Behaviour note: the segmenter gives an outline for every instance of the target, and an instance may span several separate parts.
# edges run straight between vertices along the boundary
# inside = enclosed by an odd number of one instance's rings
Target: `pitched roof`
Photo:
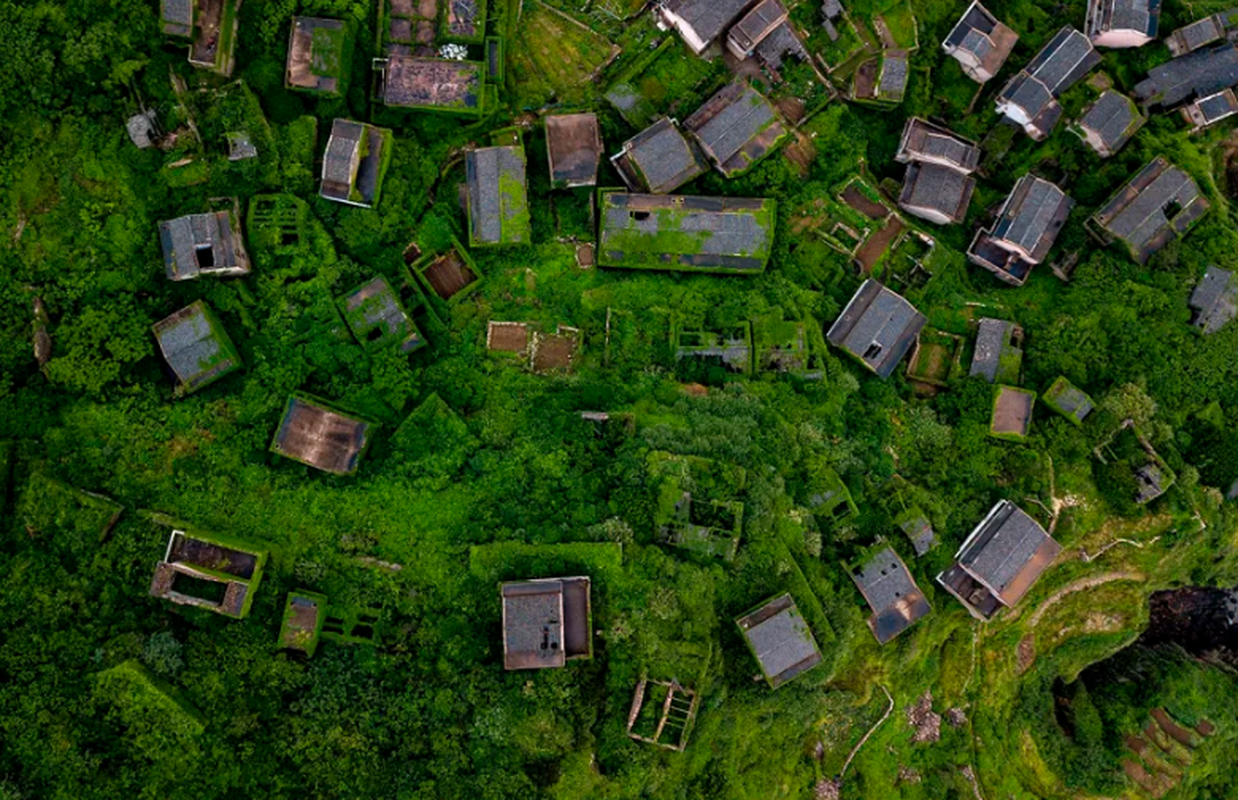
[[[240,361],[227,335],[214,319],[207,304],[200,300],[155,324],[154,332],[165,360],[177,377],[180,391],[189,392],[197,390],[241,366]]]
[[[998,502],[964,542],[956,557],[960,566],[982,583],[1006,606],[1015,606],[1026,594],[1060,552],[1062,548],[1035,520],[1010,501],[1004,500]]]
[[[1087,15],[1088,34],[1093,37],[1111,31],[1132,31],[1151,38],[1155,38],[1158,26],[1162,0],[1090,0]]]
[[[946,166],[930,163],[913,162],[908,167],[898,204],[911,213],[923,216],[919,211],[925,209],[939,213],[955,223],[963,222],[975,187],[975,179],[964,173]]]
[[[751,4],[753,0],[666,0],[663,7],[681,19],[703,43],[708,44],[720,36],[739,16]]]
[[[1107,154],[1111,154],[1120,149],[1143,124],[1143,119],[1132,100],[1124,95],[1113,90],[1106,90],[1087,110],[1079,121],[1080,127],[1095,134],[1101,141]]]
[[[551,115],[545,118],[548,156],[552,183],[569,187],[590,186],[596,185],[600,158],[602,153],[602,143],[597,115],[592,113]]]
[[[805,61],[809,60],[810,56],[789,22],[783,22],[761,41],[755,52],[755,56],[765,64],[768,68],[776,70],[781,69],[785,59],[790,55]]]
[[[1011,322],[983,317],[979,322],[979,326],[969,375],[973,377],[982,377],[990,383],[996,382],[1003,354],[1011,346],[1011,339],[1015,326]]]
[[[491,245],[529,243],[531,236],[525,168],[524,148],[516,146],[478,148],[466,154],[466,171],[468,187],[470,239],[473,244]]]
[[[1065,416],[1077,424],[1081,423],[1096,406],[1088,395],[1076,387],[1064,376],[1060,376],[1042,395],[1044,401],[1049,407]]]
[[[1096,223],[1113,236],[1126,242],[1136,260],[1144,263],[1174,236],[1184,232],[1210,208],[1192,178],[1180,169],[1158,156],[1116,193],[1094,217]]]
[[[878,99],[893,102],[901,102],[905,93],[909,75],[909,64],[906,51],[898,50],[888,50],[883,55],[881,65],[881,71],[876,93]]]
[[[377,200],[391,132],[367,124],[338,118],[333,121],[331,134],[324,152],[319,193],[323,198],[361,207],[372,207]]]
[[[1235,273],[1209,265],[1203,278],[1193,291],[1188,304],[1195,312],[1192,323],[1205,334],[1210,334],[1218,331],[1238,314],[1238,277]]]
[[[773,31],[787,16],[787,10],[779,0],[761,0],[733,25],[728,34],[728,42],[745,54],[749,53]]]
[[[761,272],[765,267],[772,253],[775,219],[775,204],[773,200],[637,194],[607,192],[602,195],[600,244],[600,263],[604,266],[698,271]]]
[[[974,171],[979,165],[981,154],[980,148],[974,143],[955,134],[949,130],[916,117],[907,119],[895,158],[900,162],[925,161],[953,167],[967,173]]]
[[[861,569],[852,573],[852,578],[873,612],[866,622],[880,644],[885,644],[931,611],[931,607],[904,564],[892,548],[885,547],[870,557]]]
[[[1180,56],[1223,38],[1226,34],[1224,23],[1220,15],[1211,15],[1174,30],[1166,39],[1166,43],[1173,55]]]
[[[239,233],[234,231],[232,214],[228,210],[209,213],[187,215],[160,223],[159,229],[167,276],[173,280],[195,279],[204,273],[243,274],[249,272],[249,260]]]
[[[786,134],[786,130],[773,107],[765,97],[744,82],[734,82],[716,94],[684,122],[684,128],[695,135],[701,146],[722,172],[729,177],[746,169],[768,153],[776,142]]]
[[[773,599],[756,610],[738,619],[737,623],[758,661],[767,681],[775,688],[819,663],[821,656],[811,631],[803,619],[790,595],[785,594]]]
[[[1101,57],[1087,37],[1067,24],[1036,54],[1023,71],[1038,79],[1056,98],[1101,62]]]
[[[985,80],[999,72],[1019,38],[1012,29],[1000,22],[979,2],[973,2],[943,42],[943,49],[961,63],[966,71],[976,80]],[[977,69],[982,70],[983,74],[978,73]]]
[[[366,421],[346,416],[310,399],[294,396],[288,402],[283,419],[272,444],[273,451],[321,470],[339,475],[355,473],[361,455],[368,444],[373,425]]]
[[[1138,100],[1145,103],[1167,107],[1175,106],[1194,96],[1207,96],[1238,83],[1238,49],[1228,41],[1209,48],[1196,50],[1150,69],[1147,78],[1135,86],[1134,93]]]
[[[1018,249],[1023,253],[1027,253],[1033,263],[1043,260],[1054,243],[1074,204],[1056,185],[1028,174],[1021,177],[1004,203],[991,232],[992,237],[1000,243]]]
[[[625,143],[622,152],[612,159],[628,186],[634,190],[642,189],[659,194],[671,192],[704,173],[707,169],[696,148],[680,131],[673,121],[664,117]]]
[[[909,302],[874,279],[868,279],[861,286],[828,331],[827,336],[830,342],[852,354],[883,379],[889,377],[912,345],[927,321]]]
[[[161,18],[163,34],[168,35],[188,37],[193,35],[194,0],[161,0]]]

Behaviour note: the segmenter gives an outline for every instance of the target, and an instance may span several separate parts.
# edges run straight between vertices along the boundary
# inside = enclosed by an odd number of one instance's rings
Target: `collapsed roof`
[[[209,213],[193,214],[159,223],[160,236],[167,276],[174,281],[193,279],[203,275],[244,275],[250,271],[250,263],[235,215],[230,210]]]
[[[873,278],[864,282],[826,334],[830,342],[850,353],[881,378],[888,378],[911,347],[927,321],[909,302]]]
[[[1094,215],[1093,220],[1103,231],[1127,244],[1133,257],[1143,264],[1174,237],[1183,233],[1208,210],[1209,205],[1192,178],[1179,168],[1158,156],[1146,166],[1111,198],[1105,206]]]

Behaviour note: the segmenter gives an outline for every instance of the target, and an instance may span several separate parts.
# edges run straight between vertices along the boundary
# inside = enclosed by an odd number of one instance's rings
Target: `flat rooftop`
[[[811,631],[799,612],[790,594],[784,594],[774,598],[736,621],[757,660],[768,683],[775,688],[819,664],[822,658]]]
[[[537,669],[561,667],[570,659],[592,656],[590,609],[590,579],[586,577],[570,577],[504,583],[501,587],[504,664],[506,670]]]
[[[283,420],[271,448],[275,452],[326,472],[342,475],[355,472],[361,455],[368,444],[373,426],[368,422],[346,416],[308,399],[294,396],[288,402]]]
[[[486,65],[482,62],[460,61],[404,55],[392,55],[383,69],[383,102],[389,106],[418,108],[436,108],[459,111],[479,112],[482,105]]]
[[[549,163],[552,185],[570,188],[596,185],[599,165],[602,154],[602,142],[596,113],[548,115],[545,120]]]

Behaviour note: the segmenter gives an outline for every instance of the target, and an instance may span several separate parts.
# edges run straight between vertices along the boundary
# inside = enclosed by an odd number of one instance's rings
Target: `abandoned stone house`
[[[545,119],[548,159],[552,186],[556,188],[576,188],[596,185],[603,147],[597,115],[590,113],[548,115]]]
[[[204,275],[234,276],[247,274],[250,270],[250,261],[245,248],[234,202],[233,208],[228,210],[189,215],[161,222],[159,228],[166,273],[171,280],[177,281],[194,279]]]
[[[861,566],[851,572],[852,579],[872,611],[867,621],[868,626],[880,645],[884,645],[931,612],[931,607],[904,563],[891,547],[885,546],[867,558]]]
[[[1055,185],[1028,173],[1020,178],[1002,205],[992,227],[979,229],[967,253],[969,261],[988,270],[1005,282],[1015,286],[1022,286],[1028,278],[1033,267],[1045,259],[1068,217],[1075,203]]]
[[[753,4],[753,0],[660,0],[657,11],[667,25],[674,28],[697,56],[704,54]]]
[[[897,523],[912,545],[916,556],[923,556],[937,544],[936,537],[930,521],[924,513],[918,509],[913,509],[901,518]]]
[[[407,54],[393,54],[375,62],[378,95],[384,104],[391,107],[450,112],[478,116],[483,110],[487,66],[484,62],[415,56]]]
[[[204,534],[172,530],[164,557],[156,566],[150,591],[152,596],[178,604],[199,607],[241,620],[248,615],[268,557],[267,551]]]
[[[676,121],[663,117],[648,128],[623,144],[621,152],[612,156],[611,160],[624,182],[632,191],[665,194],[674,191],[707,171],[707,163],[695,143],[681,132]]]
[[[359,342],[364,345],[395,346],[402,352],[410,353],[424,346],[426,342],[402,305],[397,294],[385,277],[379,276],[358,287],[340,299],[339,304],[346,323]]]
[[[1025,440],[1029,432],[1035,403],[1037,396],[1035,392],[1001,384],[996,390],[990,424],[989,435],[997,438],[1018,441]]]
[[[767,683],[775,689],[820,663],[822,658],[812,633],[790,594],[783,594],[768,601],[752,611],[738,618],[736,622],[758,664]]]
[[[990,383],[1009,384],[1018,383],[1022,359],[1022,350],[1013,342],[1016,336],[1021,339],[1022,332],[1013,322],[989,318],[982,318],[979,322],[977,335],[969,375],[973,377],[979,377]]]
[[[1085,32],[1093,44],[1098,47],[1117,48],[1139,47],[1156,39],[1161,9],[1161,0],[1089,0],[1086,13]]]
[[[1193,291],[1189,300],[1189,306],[1192,311],[1191,324],[1198,328],[1203,334],[1211,334],[1218,331],[1238,315],[1238,274],[1213,266],[1209,266],[1203,278]]]
[[[1194,51],[1225,38],[1231,21],[1232,10],[1222,12],[1197,20],[1175,30],[1164,40],[1172,55],[1178,57]]]
[[[1238,113],[1238,101],[1232,89],[1227,88],[1206,97],[1199,98],[1185,105],[1180,109],[1184,118],[1192,127],[1192,131],[1199,131]]]
[[[1101,58],[1087,37],[1072,27],[1066,25],[1044,46],[1028,64],[1006,84],[997,97],[996,104],[998,113],[1022,127],[1034,139],[1043,141],[1053,129],[1064,112],[1057,98],[1100,63]]]
[[[960,64],[967,75],[977,82],[984,83],[998,74],[1018,41],[1018,35],[1009,27],[1002,23],[979,2],[973,2],[968,8],[942,44],[943,50]]]
[[[1021,601],[1061,551],[1061,547],[1038,522],[1008,500],[1001,500],[968,536],[956,555],[955,563],[937,577],[938,582],[961,602],[978,619],[988,621],[1003,607],[1012,608]]]
[[[874,279],[868,279],[862,285],[827,332],[829,342],[849,353],[882,379],[888,379],[915,341],[928,320],[906,300]]]
[[[706,155],[724,176],[733,177],[743,172],[767,155],[789,133],[771,102],[745,82],[733,82],[717,93],[683,123],[684,128],[693,135]]]
[[[334,120],[322,162],[321,179],[319,195],[325,199],[364,208],[373,207],[379,194],[385,160],[389,158],[390,132],[368,124],[338,118]]]
[[[342,20],[308,17],[294,17],[291,24],[285,74],[285,87],[332,96],[341,94],[343,76],[347,74],[348,65],[343,63],[347,49],[345,38],[348,33]]]
[[[1091,224],[1106,240],[1124,242],[1135,260],[1142,264],[1174,238],[1183,234],[1209,210],[1209,204],[1192,178],[1179,168],[1158,155],[1112,197],[1090,220]]]
[[[1041,396],[1045,404],[1077,425],[1081,424],[1094,409],[1095,404],[1091,397],[1075,386],[1064,376],[1060,376]]]
[[[971,175],[979,166],[981,151],[975,144],[925,120],[913,116],[906,122],[895,159],[908,165],[898,202],[899,206],[912,215],[939,224],[961,223],[965,217],[976,183]]]
[[[186,394],[194,392],[242,367],[241,360],[228,336],[205,302],[199,300],[155,324],[153,328],[161,353],[178,382],[177,394]]]
[[[273,452],[331,474],[346,475],[356,471],[360,457],[368,446],[374,426],[367,421],[347,416],[307,397],[293,396],[288,401],[283,418],[270,448]]]
[[[759,45],[779,27],[787,22],[788,16],[787,10],[780,0],[760,0],[731,27],[727,35],[727,47],[736,58],[745,59],[755,54]]]
[[[1143,125],[1146,119],[1129,97],[1111,89],[1105,91],[1088,108],[1079,120],[1074,129],[1095,152],[1103,158],[1111,156],[1123,147]]]
[[[468,211],[470,244],[474,246],[490,246],[528,244],[531,240],[531,223],[528,207],[525,152],[522,146],[496,146],[475,149],[466,154],[465,160],[468,200]]]
[[[506,670],[542,669],[563,667],[567,660],[591,658],[593,652],[590,596],[591,586],[589,577],[539,579],[503,583],[501,587],[504,666]]]
[[[1229,41],[1214,46],[1195,50],[1150,69],[1146,78],[1134,87],[1134,95],[1136,100],[1148,107],[1174,108],[1194,98],[1207,97],[1238,84],[1238,49]]]

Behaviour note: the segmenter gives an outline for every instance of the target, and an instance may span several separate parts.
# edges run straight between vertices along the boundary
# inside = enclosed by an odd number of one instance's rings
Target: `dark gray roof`
[[[1018,40],[1018,35],[1009,27],[1001,23],[984,7],[978,2],[973,2],[943,42],[943,49],[962,64],[966,72],[977,81],[984,81],[999,72]]]
[[[871,556],[859,571],[854,572],[852,578],[874,613],[867,623],[880,644],[884,644],[931,611],[930,606],[904,564],[891,547],[886,547]]]
[[[1048,113],[1057,104],[1053,93],[1045,83],[1025,72],[1020,72],[1009,81],[998,96],[999,102],[1009,103],[1023,109],[1029,118],[1034,119]]]
[[[1006,605],[1013,605],[1022,598],[1062,549],[1035,520],[1011,502],[1002,499],[966,540],[957,556],[958,563],[998,595]]]
[[[574,187],[596,185],[602,146],[599,124],[595,113],[551,115],[545,118],[548,154],[552,182]]]
[[[275,452],[326,472],[341,475],[355,473],[360,458],[368,444],[373,427],[371,423],[335,411],[310,398],[293,396],[289,401],[271,449]]]
[[[684,122],[684,127],[695,135],[705,150],[724,172],[728,173],[747,166],[768,151],[769,145],[759,146],[756,140],[777,126],[776,134],[780,136],[784,131],[773,107],[763,95],[744,83],[732,83],[719,92]],[[751,151],[751,159],[739,159],[742,163],[736,163],[731,160],[745,151]]]
[[[787,11],[779,0],[761,0],[736,22],[728,34],[729,38],[746,52],[750,52],[771,30],[778,21],[786,17]]]
[[[1101,58],[1087,37],[1071,26],[1064,26],[1032,60],[1024,71],[1041,81],[1056,98],[1100,63]]]
[[[194,0],[161,0],[161,20],[163,24],[163,32],[168,35],[187,36],[192,36],[194,9]]]
[[[1163,494],[1174,482],[1171,476],[1166,475],[1156,462],[1148,462],[1134,471],[1134,475],[1138,490],[1136,502],[1142,504],[1150,502]]]
[[[1198,50],[1152,68],[1146,79],[1135,86],[1134,95],[1142,102],[1168,107],[1176,106],[1194,96],[1207,96],[1238,83],[1238,51],[1233,44],[1226,42],[1212,47]]]
[[[232,348],[225,335],[214,327],[205,303],[198,301],[155,324],[154,329],[161,352],[185,391],[192,391],[241,366],[232,354]]]
[[[1161,0],[1091,0],[1088,15],[1090,34],[1094,35],[1108,31],[1125,30],[1134,31],[1155,39],[1159,21]]]
[[[466,154],[466,168],[470,214],[471,238],[475,243],[494,244],[529,241],[527,224],[521,224],[521,218],[527,218],[527,189],[523,148],[516,146],[484,147]],[[508,188],[518,190],[513,197]]]
[[[1002,242],[1019,248],[1028,253],[1033,261],[1041,261],[1048,252],[1065,222],[1074,203],[1056,185],[1028,174],[1020,179],[1003,205],[992,231],[992,236]]]
[[[881,378],[888,378],[914,342],[927,321],[909,302],[874,279],[868,279],[861,286],[829,330],[827,337],[831,343],[844,349],[859,359]]]
[[[662,118],[625,144],[620,158],[629,162],[636,168],[636,178],[643,186],[629,186],[634,189],[643,188],[654,193],[669,193],[705,172],[706,168],[696,149],[669,118]],[[625,178],[632,179],[621,168]]]
[[[973,143],[960,137],[948,130],[917,117],[911,117],[905,125],[896,159],[902,162],[925,160],[943,163],[968,173],[972,172],[978,167],[981,155],[979,147]]]
[[[1195,312],[1193,323],[1205,334],[1215,333],[1235,317],[1238,313],[1238,276],[1231,272],[1209,265],[1203,278],[1193,291],[1188,304]]]
[[[357,162],[362,138],[365,132],[365,124],[343,119],[335,119],[323,159],[322,180],[326,182],[348,186],[352,184],[355,178]]]
[[[506,669],[529,669],[564,666],[566,659],[563,642],[564,632],[563,584],[555,579],[505,584],[501,587],[502,601],[504,656]]]
[[[1181,233],[1209,207],[1192,178],[1183,171],[1159,157],[1151,162],[1114,196],[1096,215],[1097,222],[1111,234],[1129,245],[1137,259],[1144,261],[1175,233]]]
[[[888,51],[883,55],[880,79],[877,91],[878,99],[900,102],[904,96],[909,74],[909,64],[904,51]]]
[[[1014,325],[1007,321],[988,318],[982,318],[980,322],[974,350],[973,358],[969,373],[973,377],[981,377],[991,383],[996,381],[1000,365],[1001,357],[1006,348],[1010,346]]]
[[[812,633],[789,595],[782,595],[737,621],[756,657],[767,680],[775,687],[819,662],[821,657]]]
[[[1221,20],[1217,14],[1193,22],[1172,32],[1166,41],[1171,51],[1176,55],[1183,55],[1220,39],[1225,36],[1225,29]]]
[[[810,57],[803,44],[793,30],[789,22],[785,22],[773,30],[769,35],[764,38],[756,48],[755,55],[770,68],[776,70],[781,68],[785,59],[791,56],[807,61]]]
[[[189,215],[160,223],[160,236],[167,276],[174,281],[197,278],[200,274],[218,272],[241,273],[248,271],[249,261],[239,236],[233,232],[231,213],[224,211]]]
[[[965,216],[976,182],[971,176],[949,167],[931,163],[912,162],[908,167],[899,201],[900,206],[912,213],[917,213],[917,209],[930,209],[949,217],[952,222],[961,222]]]
[[[758,272],[764,268],[770,254],[774,232],[774,202],[760,199],[654,195],[608,192],[603,195],[600,246],[602,264],[609,266],[628,266],[670,269],[705,270],[717,269]]]
[[[1238,112],[1238,104],[1232,91],[1224,90],[1215,94],[1198,100],[1195,104],[1199,111],[1205,124],[1211,124]]]
[[[1125,144],[1142,123],[1142,119],[1133,102],[1124,95],[1112,90],[1106,90],[1089,108],[1079,121],[1080,126],[1094,132],[1101,140],[1109,153],[1115,152]]]
[[[988,36],[995,28],[997,24],[996,18],[983,6],[978,2],[973,2],[968,8],[947,37],[945,41],[947,45],[975,52],[974,48],[967,43],[976,41],[973,37],[979,36],[985,43],[989,42]]]
[[[696,34],[705,43],[711,42],[720,36],[751,4],[753,0],[665,0],[664,4],[668,10],[680,17]]]

